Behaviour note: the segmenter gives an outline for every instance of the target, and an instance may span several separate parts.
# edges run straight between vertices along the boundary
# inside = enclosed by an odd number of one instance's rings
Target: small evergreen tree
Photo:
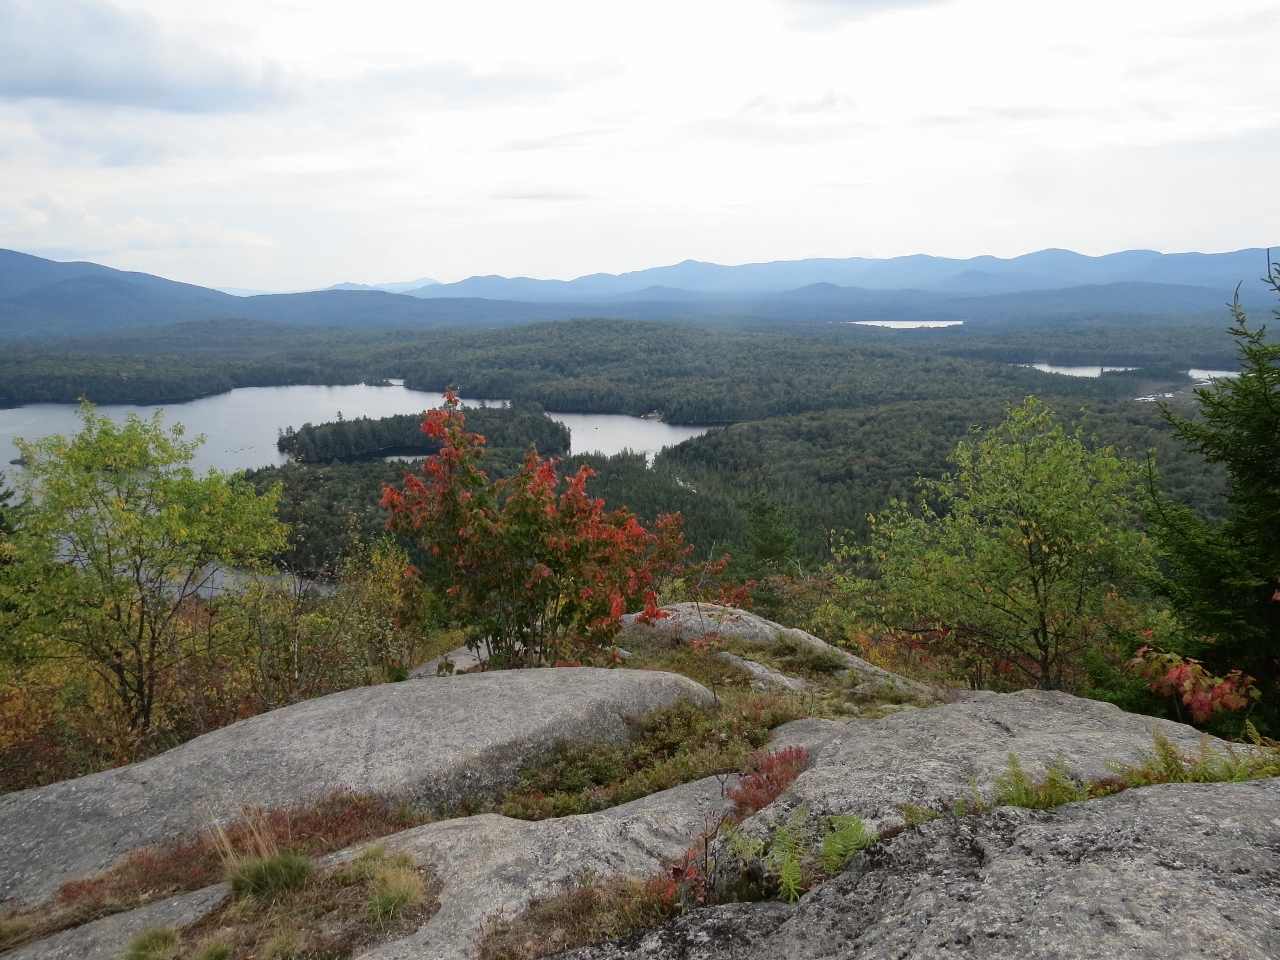
[[[1262,711],[1273,725],[1280,714],[1280,420],[1280,343],[1267,341],[1265,325],[1252,330],[1237,296],[1231,307],[1233,325],[1228,329],[1239,345],[1242,367],[1238,378],[1223,378],[1195,391],[1201,404],[1197,419],[1179,417],[1166,408],[1163,414],[1178,435],[1210,462],[1224,465],[1230,479],[1228,516],[1218,523],[1205,520],[1183,505],[1162,499],[1152,482],[1148,518],[1167,565],[1156,585],[1188,627],[1208,638],[1190,652],[1219,674],[1236,668],[1255,678],[1263,697]],[[1268,282],[1280,294],[1280,264],[1270,264]]]
[[[762,493],[754,496],[748,503],[747,512],[749,524],[749,549],[756,564],[760,566],[780,566],[796,558],[798,535],[796,527],[791,523],[783,506],[777,499]]]

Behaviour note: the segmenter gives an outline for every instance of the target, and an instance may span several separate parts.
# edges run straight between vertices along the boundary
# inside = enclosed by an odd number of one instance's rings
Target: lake
[[[942,328],[963,325],[963,320],[932,321],[926,320],[870,320],[866,321],[847,321],[854,325],[865,325],[896,329]]]
[[[163,405],[166,424],[183,423],[189,438],[202,433],[208,438],[195,455],[194,466],[201,471],[211,468],[233,471],[287,462],[287,457],[276,449],[277,434],[286,427],[335,420],[340,412],[345,419],[415,413],[441,405],[441,394],[410,390],[397,382],[389,386],[299,386],[243,388],[193,401]],[[664,447],[707,432],[708,427],[668,424],[625,415],[554,413],[548,415],[569,427],[573,453],[598,452],[611,456],[625,449],[652,454]],[[68,434],[80,429],[75,405],[36,404],[0,411],[0,468],[19,455],[12,442],[17,436],[32,440],[55,433]],[[158,406],[101,405],[98,410],[119,421],[130,411],[148,418]],[[462,400],[464,405],[505,402]]]
[[[1138,369],[1133,367],[1119,366],[1062,366],[1040,363],[1034,364],[1018,364],[1018,366],[1029,367],[1042,372],[1053,373],[1070,376],[1097,378],[1104,372],[1123,372]]]

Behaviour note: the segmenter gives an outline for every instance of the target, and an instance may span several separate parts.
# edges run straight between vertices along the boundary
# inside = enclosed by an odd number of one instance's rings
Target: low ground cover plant
[[[746,772],[756,763],[756,752],[768,742],[773,727],[805,715],[798,703],[776,696],[751,693],[721,703],[720,708],[708,711],[687,701],[653,711],[641,722],[636,738],[621,744],[562,745],[550,765],[525,771],[521,785],[502,796],[494,806],[496,812],[521,819],[542,819],[601,810],[708,776]]]
[[[1231,782],[1280,776],[1280,742],[1261,737],[1250,727],[1251,743],[1215,748],[1205,738],[1198,753],[1190,756],[1156,732],[1152,749],[1138,764],[1114,764],[1114,776],[1083,782],[1073,779],[1061,764],[1050,764],[1041,778],[1032,778],[1012,753],[990,799],[984,798],[977,788],[942,809],[903,804],[904,825],[873,834],[860,818],[849,816],[812,817],[799,807],[764,840],[737,829],[742,820],[775,800],[804,765],[786,751],[763,755],[759,772],[744,776],[739,787],[728,792],[739,806],[704,838],[703,852],[693,849],[668,871],[643,880],[620,878],[581,882],[572,889],[532,901],[528,909],[514,918],[495,918],[483,929],[478,948],[480,960],[530,960],[657,926],[684,911],[710,903],[771,897],[793,902],[815,886],[840,873],[858,853],[876,843],[937,818],[981,815],[1000,805],[1044,809],[1156,784]],[[717,867],[710,853],[718,836],[726,863]],[[726,876],[735,866],[742,877]],[[766,771],[757,782],[750,778]]]
[[[656,926],[680,914],[683,907],[679,882],[668,874],[641,879],[628,877],[596,882],[586,878],[567,891],[532,900],[527,909],[515,918],[493,918],[482,927],[478,939],[477,960],[528,960],[623,936]]]
[[[713,844],[723,830],[731,830],[744,819],[773,801],[799,775],[808,759],[802,748],[791,747],[775,752],[755,751],[738,785],[725,789],[735,808],[715,823],[678,863],[649,877],[579,878],[572,887],[549,896],[533,899],[525,910],[513,918],[498,916],[489,918],[479,931],[477,960],[529,960],[618,937],[661,924],[695,905],[706,903],[713,896],[714,872]]]
[[[0,917],[0,950],[9,949],[84,923],[181,893],[200,889],[227,879],[245,889],[256,889],[279,880],[252,874],[296,874],[315,857],[388,835],[428,821],[427,815],[408,807],[388,807],[381,798],[340,791],[305,806],[261,810],[249,809],[241,819],[225,827],[202,830],[158,846],[133,851],[114,866],[93,877],[68,881],[49,902]],[[250,865],[267,853],[294,859],[291,865]]]
[[[160,928],[143,931],[133,942],[127,955],[135,960],[228,960],[232,958],[274,958],[305,957],[309,960],[343,960],[380,942],[400,937],[421,925],[438,907],[439,880],[404,854],[391,855],[378,846],[366,849],[356,860],[321,871],[308,857],[278,852],[240,858],[231,871],[232,897],[226,905],[184,929]]]

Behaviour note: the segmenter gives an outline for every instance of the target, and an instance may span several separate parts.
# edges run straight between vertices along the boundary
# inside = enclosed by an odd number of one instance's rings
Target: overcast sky
[[[1218,251],[1280,243],[1280,4],[1270,0],[1072,0],[698,0],[627,2],[529,0],[0,0],[0,245],[61,259],[88,259],[207,285],[281,289],[496,273],[561,278],[697,259],[733,263],[820,256],[1015,255],[1054,245],[1095,255],[1129,248]]]

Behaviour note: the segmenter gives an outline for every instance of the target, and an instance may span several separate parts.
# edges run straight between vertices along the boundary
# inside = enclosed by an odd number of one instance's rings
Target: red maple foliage
[[[406,473],[403,490],[385,486],[382,503],[392,514],[387,528],[419,539],[438,559],[448,583],[447,593],[459,618],[475,628],[469,643],[476,649],[483,645],[491,667],[508,667],[580,662],[592,651],[603,649],[617,632],[624,612],[642,607],[648,619],[664,616],[655,603],[661,577],[678,569],[691,550],[684,544],[679,514],[660,516],[650,532],[626,509],[606,512],[603,500],[588,496],[585,483],[595,474],[586,464],[563,481],[557,474],[557,459],[542,459],[531,449],[516,475],[492,481],[478,465],[483,457],[484,436],[466,432],[456,396],[446,391],[444,408],[427,413],[422,430],[441,444],[440,452],[424,460],[421,475]]]
[[[1128,666],[1135,673],[1146,681],[1149,689],[1164,696],[1174,697],[1190,709],[1194,724],[1203,724],[1209,720],[1213,713],[1222,710],[1232,711],[1240,709],[1260,698],[1260,693],[1252,678],[1237,670],[1230,671],[1225,678],[1211,675],[1197,660],[1155,650],[1145,645],[1135,653]]]

